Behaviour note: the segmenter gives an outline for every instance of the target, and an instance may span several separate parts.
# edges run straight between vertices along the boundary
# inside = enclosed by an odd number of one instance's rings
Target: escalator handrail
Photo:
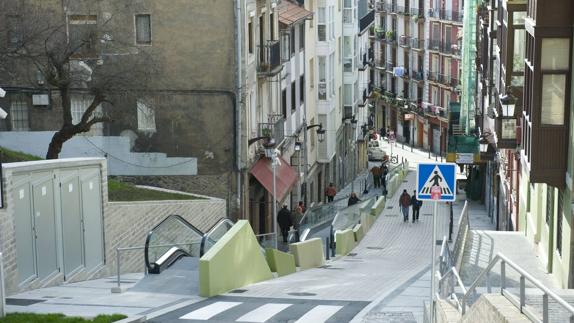
[[[144,251],[145,264],[148,269],[148,270],[152,270],[152,267],[149,262],[149,255],[148,255],[150,239],[153,234],[154,230],[155,230],[168,220],[174,218],[178,219],[181,222],[192,230],[196,232],[199,236],[203,237],[204,236],[203,232],[202,232],[182,217],[179,215],[173,214],[168,216],[158,224],[151,229],[148,233],[145,244]]]
[[[203,236],[201,241],[200,250],[200,257],[204,256],[205,250],[205,245],[208,239],[208,236],[217,228],[222,224],[225,223],[229,223],[232,227],[235,223],[233,221],[227,218],[222,218],[224,219],[221,219],[208,230]]]

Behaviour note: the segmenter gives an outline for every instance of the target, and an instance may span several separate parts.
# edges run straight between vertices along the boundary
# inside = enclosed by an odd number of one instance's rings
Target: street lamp
[[[350,125],[351,125],[352,129],[355,130],[357,126],[357,120],[356,120],[354,115],[350,115],[352,116],[347,116],[342,119],[342,120],[346,127]],[[345,146],[345,156],[347,156],[348,150],[348,146],[347,129],[345,129],[345,140],[344,138]],[[343,163],[343,172],[345,180],[346,180],[346,170],[345,165],[347,161],[346,157]],[[351,191],[354,192],[354,171],[353,174],[351,181]],[[354,162],[354,158],[353,156],[353,160]]]
[[[265,156],[270,159],[271,159],[272,163],[272,167],[273,179],[272,183],[273,191],[273,209],[272,213],[273,219],[274,243],[274,248],[278,250],[278,243],[277,220],[277,213],[276,206],[277,208],[276,187],[276,166],[278,165],[278,161],[276,149],[276,145],[275,140],[271,138],[265,142],[263,144],[265,151]]]
[[[308,173],[307,150],[307,131],[314,128],[319,128],[316,130],[318,142],[324,142],[325,131],[322,126],[322,124],[306,125],[306,121],[304,120],[303,126],[305,130],[304,135],[303,145],[301,145],[299,141],[299,146],[297,148],[298,142],[295,143],[295,150],[300,151],[303,147],[303,152],[305,156],[304,165],[304,172],[303,176],[305,185],[305,192],[307,192],[306,181]],[[302,201],[301,186],[299,189],[299,201]],[[299,155],[299,168],[302,163],[301,160],[301,155]],[[305,199],[304,204],[307,205],[307,198],[305,193]],[[299,172],[300,174],[300,167]]]

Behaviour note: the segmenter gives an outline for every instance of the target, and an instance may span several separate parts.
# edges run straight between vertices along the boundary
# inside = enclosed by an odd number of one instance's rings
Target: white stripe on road
[[[261,306],[254,310],[244,315],[237,320],[237,322],[264,322],[270,319],[277,314],[293,304],[266,304]]]
[[[294,323],[321,323],[326,321],[333,315],[343,307],[341,306],[319,305],[312,309],[300,318]]]
[[[179,318],[181,319],[194,320],[208,320],[214,316],[225,311],[243,303],[241,302],[216,302],[196,310],[185,315]]]

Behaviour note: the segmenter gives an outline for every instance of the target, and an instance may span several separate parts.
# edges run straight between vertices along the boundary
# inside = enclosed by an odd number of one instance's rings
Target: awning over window
[[[279,19],[280,23],[287,25],[291,25],[296,23],[303,19],[304,19],[313,15],[313,12],[307,10],[297,4],[287,0],[288,1],[283,1],[278,5]]]
[[[276,197],[277,201],[282,201],[287,193],[291,190],[292,186],[297,182],[297,173],[283,158],[279,157],[281,165],[276,166]],[[271,160],[267,158],[260,158],[252,168],[250,172],[265,188],[270,194],[273,194],[273,174]]]

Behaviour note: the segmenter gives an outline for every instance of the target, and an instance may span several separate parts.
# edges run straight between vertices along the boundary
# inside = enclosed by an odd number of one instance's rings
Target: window
[[[524,62],[525,56],[525,29],[518,29],[514,31],[514,39],[513,72],[524,72],[524,68],[525,64]]]
[[[318,99],[321,100],[327,100],[327,90],[326,69],[326,56],[318,56],[318,74],[319,78],[318,89]]]
[[[330,86],[330,95],[333,96],[335,95],[335,54],[333,53],[331,53],[329,57],[329,62],[330,80],[329,82]]]
[[[564,39],[558,38],[547,38],[542,40],[541,70],[569,70],[569,39],[565,38]]]
[[[254,52],[254,48],[253,29],[253,20],[251,17],[250,20],[248,23],[248,48],[249,54],[253,54]]]
[[[563,190],[559,190],[558,197],[558,208],[556,226],[556,249],[561,256],[562,254],[562,226],[564,214],[563,213]]]
[[[312,88],[314,88],[315,78],[315,71],[314,58],[310,58],[309,62],[310,70],[309,68],[310,76],[309,87]]]
[[[71,99],[71,108],[72,120],[73,124],[77,124],[80,122],[83,115],[93,100],[93,97],[89,95],[73,95]],[[91,117],[98,116],[102,116],[102,109],[100,104],[94,112]],[[103,123],[97,123],[92,126],[92,129],[103,129]]]
[[[270,29],[269,27],[270,33],[270,40],[274,40],[275,32],[275,27],[274,18],[275,16],[273,11],[270,15],[269,19],[269,23]]]
[[[550,186],[547,186],[547,196],[546,215],[546,219],[545,217],[546,224],[549,224],[554,212],[554,188]]]
[[[328,16],[329,22],[329,30],[330,40],[334,40],[335,38],[335,28],[334,19],[335,15],[334,11],[334,6],[330,6],[329,9],[329,18]]]
[[[302,51],[305,49],[305,23],[299,25],[299,50]]]
[[[353,85],[349,84],[344,84],[343,91],[343,101],[345,106],[352,106],[353,104]]]
[[[502,139],[515,139],[516,137],[516,119],[502,119],[502,131],[501,136],[502,134]]]
[[[290,30],[291,37],[290,40],[291,44],[290,45],[290,55],[293,56],[294,56],[296,50],[295,33],[295,27],[291,27]]]
[[[283,118],[286,119],[287,117],[287,96],[286,89],[283,89],[282,92],[282,97],[281,106]]]
[[[138,130],[148,132],[155,132],[156,130],[155,116],[155,112],[153,108],[152,108],[147,104],[142,101],[138,100],[137,103],[137,110]]]
[[[301,75],[300,78],[300,103],[303,104],[304,104],[305,98],[305,79],[304,75]]]
[[[297,107],[296,100],[296,84],[294,80],[291,84],[291,112],[293,112],[295,111]]]
[[[313,150],[315,149],[316,135],[316,130],[314,129],[310,131],[310,136],[311,150]],[[313,117],[310,121],[310,124],[313,125],[315,124],[315,120]]]
[[[12,127],[12,131],[29,131],[29,110],[27,101],[26,96],[22,95],[14,95],[11,100],[10,112],[9,114],[11,122]]]
[[[542,83],[541,121],[542,125],[563,125],[564,123],[565,104],[566,74],[543,74]]]
[[[324,7],[319,7],[318,10],[318,14],[317,33],[318,41],[326,41],[327,36],[326,13],[326,8]]]
[[[14,15],[14,16],[7,16],[8,26],[8,46],[13,48],[21,46],[23,42],[23,33],[22,26],[23,28],[22,20],[21,16]]]
[[[290,57],[290,48],[289,50],[290,44],[290,40],[289,40],[291,35],[287,32],[282,32],[281,35],[281,53],[282,57],[281,57],[283,62],[289,61]]]
[[[95,56],[95,50],[97,35],[97,15],[68,15],[69,29],[69,41],[72,51],[74,52],[73,57],[78,57]]]
[[[149,14],[142,14],[140,15],[136,15],[136,44],[151,44],[151,18]]]

